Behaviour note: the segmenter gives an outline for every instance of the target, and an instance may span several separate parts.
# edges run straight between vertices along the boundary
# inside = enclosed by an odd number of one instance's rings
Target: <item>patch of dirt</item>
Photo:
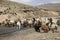
[[[10,34],[2,35],[2,36],[0,36],[0,40],[60,40],[60,29],[59,28],[57,33],[52,33],[51,31],[47,33],[39,33],[39,32],[35,32],[33,28],[32,29],[21,30],[21,31],[18,31]],[[60,28],[60,27],[59,27]]]

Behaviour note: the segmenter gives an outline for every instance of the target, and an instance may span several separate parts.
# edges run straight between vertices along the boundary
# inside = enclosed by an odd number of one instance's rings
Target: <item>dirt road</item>
[[[41,33],[35,32],[33,28],[25,30],[18,31],[13,33],[2,35],[0,35],[0,40],[60,40],[60,27],[58,27],[58,32],[56,33],[52,33],[51,31],[47,33]]]

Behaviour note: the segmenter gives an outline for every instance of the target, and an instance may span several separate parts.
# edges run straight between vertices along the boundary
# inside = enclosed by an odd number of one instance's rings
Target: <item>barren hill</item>
[[[26,18],[28,18],[37,17],[35,18],[40,17],[49,17],[54,16],[54,17],[58,16],[58,12],[53,11],[49,11],[35,7],[28,5],[23,4],[10,1],[4,0],[0,0],[0,18],[1,16],[0,20],[1,18],[0,22],[2,19],[2,21],[8,18],[12,20],[19,18],[21,19]]]
[[[39,5],[36,7],[42,8],[48,10],[59,12],[60,15],[60,3],[48,3],[50,4]]]
[[[39,5],[39,7],[49,9],[49,10],[60,11],[60,3],[51,3],[47,4]]]

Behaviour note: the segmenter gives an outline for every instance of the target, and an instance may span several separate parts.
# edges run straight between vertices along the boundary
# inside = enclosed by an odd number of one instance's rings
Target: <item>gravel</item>
[[[34,32],[36,31],[32,28],[22,30],[11,33],[2,35],[0,35],[0,40],[60,40],[60,27],[58,27],[58,32],[53,33],[50,31],[47,33],[46,33]]]

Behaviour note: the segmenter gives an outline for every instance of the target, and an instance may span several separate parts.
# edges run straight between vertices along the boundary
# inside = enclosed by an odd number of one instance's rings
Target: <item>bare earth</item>
[[[56,33],[52,33],[51,31],[47,33],[41,33],[35,32],[33,28],[25,30],[18,31],[13,33],[2,35],[0,35],[0,40],[60,40],[60,27],[58,27],[58,32]]]

